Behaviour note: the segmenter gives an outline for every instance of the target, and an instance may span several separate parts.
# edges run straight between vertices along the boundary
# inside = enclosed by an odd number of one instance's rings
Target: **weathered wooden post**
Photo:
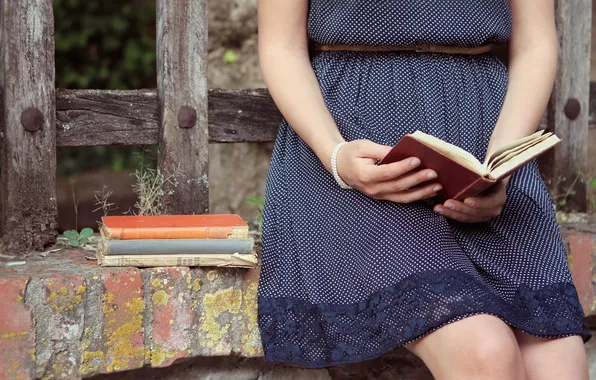
[[[557,194],[570,194],[566,200],[565,209],[575,211],[586,211],[587,205],[586,190],[588,134],[590,71],[591,19],[592,0],[576,0],[572,1],[558,0],[556,4],[556,20],[559,39],[559,66],[555,84],[548,111],[548,127],[564,140],[543,162],[543,171],[557,188]]]
[[[160,117],[159,167],[166,177],[174,175],[172,183],[168,183],[165,190],[168,194],[165,204],[167,213],[191,214],[208,212],[209,203],[208,176],[208,122],[207,118],[208,98],[207,75],[207,8],[205,0],[157,0],[157,75]]]
[[[53,0],[2,0],[0,4],[1,33],[0,50],[0,85],[3,94],[2,123],[2,152],[0,189],[1,193],[1,214],[0,223],[3,232],[4,250],[11,252],[24,252],[28,250],[40,250],[55,242],[57,225],[56,182],[55,77]]]

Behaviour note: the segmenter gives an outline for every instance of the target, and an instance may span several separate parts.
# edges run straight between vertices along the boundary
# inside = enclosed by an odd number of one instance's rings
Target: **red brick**
[[[144,301],[141,274],[138,269],[127,269],[111,272],[105,272],[101,275],[104,291],[102,295],[102,334],[104,359],[100,368],[103,373],[143,367],[145,354],[144,345],[144,333],[143,322],[145,305]]]
[[[150,279],[150,296],[153,319],[153,324],[150,329],[151,333],[151,353],[150,364],[155,367],[161,367],[170,365],[178,359],[189,356],[190,341],[189,336],[193,326],[193,316],[191,292],[193,288],[192,277],[189,268],[179,267],[152,269]]]
[[[569,263],[574,283],[578,292],[580,302],[587,316],[594,313],[594,290],[592,281],[593,271],[593,264],[592,259],[595,245],[593,235],[586,233],[567,233],[565,236],[567,240],[569,249],[568,256]]]
[[[28,379],[34,377],[35,347],[34,322],[31,310],[24,303],[25,292],[29,281],[29,277],[0,278],[0,294],[2,298],[0,309],[0,379]]]

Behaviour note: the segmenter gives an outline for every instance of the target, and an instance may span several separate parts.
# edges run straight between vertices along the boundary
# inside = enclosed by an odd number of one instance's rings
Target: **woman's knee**
[[[466,318],[443,327],[414,344],[407,347],[420,357],[438,379],[524,379],[524,365],[516,338],[509,326],[499,319],[488,315],[479,315]]]

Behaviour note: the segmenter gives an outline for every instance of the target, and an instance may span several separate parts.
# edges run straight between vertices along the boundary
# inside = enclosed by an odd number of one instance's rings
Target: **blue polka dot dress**
[[[512,326],[539,337],[583,336],[586,341],[590,336],[568,268],[564,243],[559,231],[552,203],[534,161],[513,176],[507,188],[508,198],[501,215],[487,223],[463,224],[434,213],[432,200],[403,204],[375,200],[357,191],[341,189],[310,148],[284,121],[279,130],[268,176],[263,231],[262,270],[259,287],[259,322],[266,359],[316,368],[371,359],[421,337],[446,324],[478,313],[493,314]],[[368,139],[383,145],[393,145],[405,134],[420,130],[460,146],[482,160],[504,99],[508,78],[505,66],[490,53],[477,56],[406,52],[379,53],[345,52],[318,52],[311,61],[327,106],[345,140]],[[418,43],[470,46],[507,41],[512,33],[511,16],[506,0],[376,0],[311,0],[308,21],[309,38],[320,44],[350,44],[407,46]]]

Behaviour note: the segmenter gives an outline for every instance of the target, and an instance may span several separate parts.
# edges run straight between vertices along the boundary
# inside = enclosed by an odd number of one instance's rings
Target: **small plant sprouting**
[[[254,197],[247,200],[246,199],[246,203],[256,204],[258,207],[256,220],[258,228],[259,233],[263,232],[262,231],[263,217],[263,209],[265,204],[265,200],[263,198],[259,197]]]
[[[79,247],[85,245],[89,242],[89,238],[93,235],[94,231],[90,228],[84,228],[79,232],[75,230],[70,230],[64,231],[64,235],[68,240],[68,244],[72,247]]]

